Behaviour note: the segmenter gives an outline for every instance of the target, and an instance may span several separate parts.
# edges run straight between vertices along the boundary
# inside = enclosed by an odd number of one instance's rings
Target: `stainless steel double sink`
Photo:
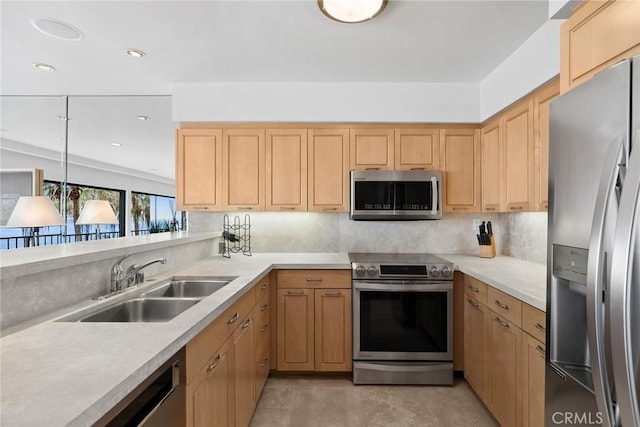
[[[221,289],[237,277],[211,277],[192,279],[193,278],[174,278],[162,283],[136,298],[132,298],[81,316],[72,316],[62,321],[97,322],[166,322],[192,307],[206,297]]]

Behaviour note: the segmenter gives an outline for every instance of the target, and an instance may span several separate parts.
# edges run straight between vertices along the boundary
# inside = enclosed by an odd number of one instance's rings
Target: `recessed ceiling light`
[[[387,0],[317,0],[319,8],[328,17],[336,21],[344,23],[357,23],[364,22],[373,18],[380,14],[385,8],[387,4]]]
[[[121,147],[122,145],[121,143],[113,142],[111,142],[110,145],[117,147]]]
[[[127,49],[126,52],[129,56],[137,58],[141,58],[147,55],[142,51],[137,49]]]
[[[84,37],[83,33],[77,28],[72,25],[65,22],[53,19],[37,19],[31,21],[32,26],[44,34],[58,39],[70,41],[75,41],[83,39]]]
[[[149,121],[151,118],[148,116],[142,115],[137,116],[138,119],[142,121]]]
[[[42,63],[33,63],[32,66],[40,70],[47,71],[55,71],[55,67],[52,66],[48,64]]]

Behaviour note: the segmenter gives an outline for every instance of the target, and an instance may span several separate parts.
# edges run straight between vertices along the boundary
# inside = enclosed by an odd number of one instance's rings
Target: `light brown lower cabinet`
[[[488,308],[476,299],[468,295],[465,295],[464,318],[464,349],[465,353],[464,362],[464,374],[466,379],[481,399],[487,402],[487,389],[486,385],[487,381],[487,340],[488,336],[487,329]]]
[[[352,342],[351,315],[352,308],[351,303],[352,299],[351,289],[315,289],[314,299],[315,307],[315,328],[314,332],[315,340],[315,370],[335,372],[342,371],[352,371],[352,354],[351,350]]]
[[[522,386],[523,390],[523,427],[544,427],[545,421],[545,408],[544,404],[545,396],[545,347],[543,343],[526,334],[523,334],[523,382]]]
[[[277,330],[277,369],[281,371],[313,371],[315,366],[314,359],[314,294],[313,289],[278,289],[277,296],[278,323]]]
[[[253,334],[254,334],[253,312],[241,322],[241,326],[237,328],[233,335],[234,377],[235,427],[248,427],[255,407],[255,371]]]

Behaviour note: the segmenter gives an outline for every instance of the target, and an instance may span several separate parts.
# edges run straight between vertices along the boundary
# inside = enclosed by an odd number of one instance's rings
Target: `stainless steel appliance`
[[[422,254],[395,254],[349,253],[352,266],[353,306],[353,383],[358,384],[453,384],[453,264],[435,256]]]
[[[441,171],[414,170],[410,171],[390,171],[368,170],[366,171],[351,171],[351,199],[350,218],[356,220],[412,220],[441,219]]]
[[[593,425],[635,427],[640,425],[638,387],[640,367],[640,182],[640,146],[638,142],[640,123],[640,57],[618,64],[551,102],[549,188],[548,267],[547,314],[546,425]]]

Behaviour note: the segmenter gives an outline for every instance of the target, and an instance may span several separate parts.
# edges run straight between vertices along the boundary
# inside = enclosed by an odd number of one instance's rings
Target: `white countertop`
[[[233,255],[231,259],[216,257],[200,261],[187,268],[157,277],[158,281],[175,275],[188,276],[239,276],[236,280],[168,322],[162,323],[89,323],[48,321],[0,339],[0,384],[0,424],[4,426],[86,426],[95,422],[255,284],[261,277],[272,269],[295,268],[350,269],[348,255],[337,253],[277,253],[273,254],[255,254],[251,257]],[[541,309],[545,308],[545,267],[507,257],[489,259],[460,255],[440,255],[456,264],[458,269]],[[80,310],[76,309],[72,314],[100,304],[109,305],[134,293],[138,294],[152,287],[152,283],[103,302],[89,302]]]

